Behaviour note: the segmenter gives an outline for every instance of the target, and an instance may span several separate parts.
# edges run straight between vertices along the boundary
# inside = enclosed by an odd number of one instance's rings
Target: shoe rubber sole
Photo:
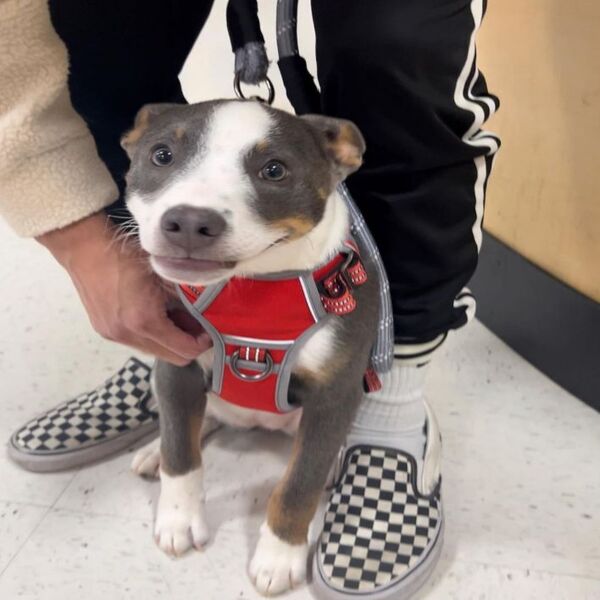
[[[126,449],[135,443],[143,439],[149,441],[153,438],[158,436],[158,420],[154,420],[108,440],[101,440],[94,444],[80,449],[72,449],[55,452],[34,453],[25,451],[14,444],[12,439],[8,442],[7,452],[10,459],[25,470],[40,473],[49,473],[73,469],[89,465]]]

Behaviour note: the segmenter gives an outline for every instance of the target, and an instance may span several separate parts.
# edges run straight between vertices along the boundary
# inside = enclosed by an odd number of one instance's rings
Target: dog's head
[[[123,137],[122,144],[131,158],[128,184],[127,205],[138,224],[141,245],[150,255],[153,268],[159,275],[174,282],[204,285],[229,277],[242,265],[279,245],[288,244],[310,234],[322,220],[336,185],[361,165],[365,141],[351,122],[320,116],[297,117],[255,102],[223,100],[190,105],[157,104],[145,106],[138,114],[133,129]]]

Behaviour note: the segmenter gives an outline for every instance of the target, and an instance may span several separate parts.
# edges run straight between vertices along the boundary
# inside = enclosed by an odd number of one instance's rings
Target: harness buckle
[[[343,262],[341,266],[339,271],[338,276],[345,284],[348,291],[351,291],[354,287],[354,283],[349,272],[350,267],[356,259],[356,255],[354,251],[351,251]]]
[[[327,312],[333,313],[339,315],[344,315],[354,311],[356,307],[356,300],[352,292],[354,288],[363,285],[367,280],[367,275],[364,267],[357,252],[352,250],[336,270],[327,277],[321,281],[320,286],[322,304]]]

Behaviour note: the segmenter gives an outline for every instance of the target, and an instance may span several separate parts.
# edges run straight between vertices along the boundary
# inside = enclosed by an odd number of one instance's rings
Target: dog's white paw
[[[166,554],[173,556],[180,556],[193,547],[201,551],[210,537],[202,509],[190,510],[183,510],[179,507],[162,508],[157,515],[154,532],[156,543]]]
[[[154,535],[157,545],[167,554],[173,556],[180,556],[192,547],[201,551],[208,541],[210,537],[204,514],[204,495],[202,489],[202,479],[201,468],[183,475],[170,476],[161,471],[161,494],[159,500],[154,530]]]
[[[249,566],[249,574],[258,592],[266,596],[273,596],[284,592],[302,583],[306,577],[306,569],[308,550],[308,544],[292,545],[284,541],[275,535],[267,523],[263,523],[259,540],[253,557]]]
[[[136,474],[140,476],[156,478],[159,476],[160,458],[160,438],[155,440],[144,446],[136,452],[131,464],[131,470]]]

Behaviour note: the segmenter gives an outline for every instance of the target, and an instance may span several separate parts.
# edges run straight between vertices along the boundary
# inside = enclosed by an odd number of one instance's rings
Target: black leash
[[[253,96],[251,98],[272,104],[275,94],[274,87],[267,75],[269,62],[258,15],[258,5],[256,0],[229,0],[226,13],[228,30],[232,48],[235,55],[235,68],[234,89],[238,97],[246,98],[241,86],[245,84],[256,85],[264,82],[267,86],[268,98]],[[277,0],[277,42],[279,58],[278,64],[289,100],[298,115],[320,112],[320,93],[303,57],[299,54],[296,28],[297,18],[298,0]]]

